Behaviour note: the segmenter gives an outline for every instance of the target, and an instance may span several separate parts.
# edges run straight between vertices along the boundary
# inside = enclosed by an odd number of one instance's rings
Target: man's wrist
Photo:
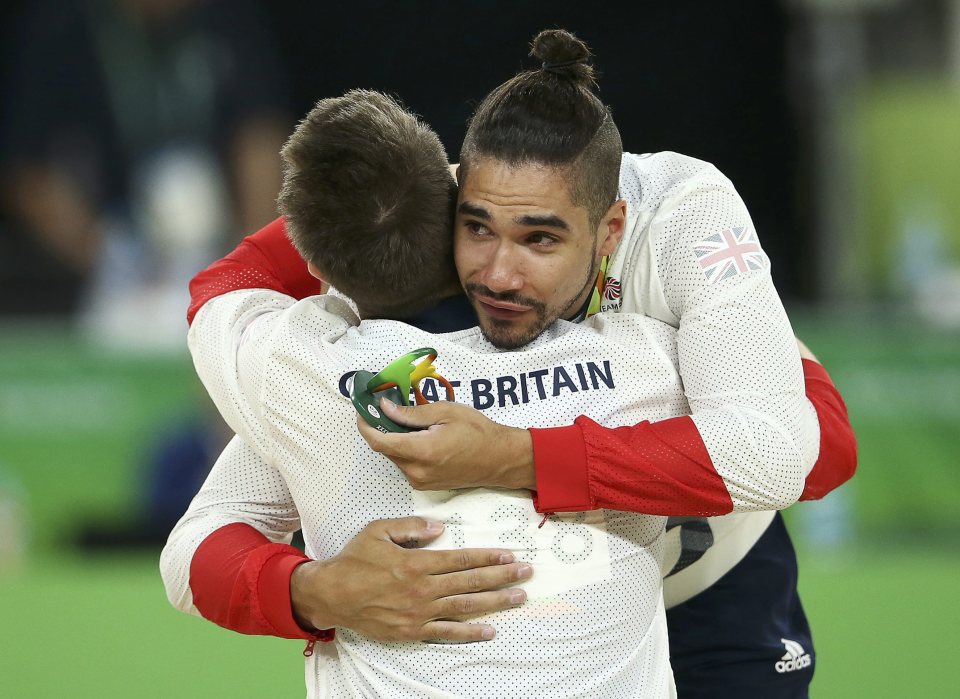
[[[324,600],[318,597],[318,590],[328,590],[332,589],[323,579],[327,566],[323,561],[311,560],[297,566],[293,571],[290,578],[290,601],[291,611],[296,622],[303,630],[309,633],[315,633],[319,630],[329,629],[335,626],[333,616],[330,612],[332,605],[324,604]]]
[[[501,443],[503,447],[503,457],[501,461],[505,467],[502,485],[506,488],[536,490],[536,480],[532,438],[528,429],[512,428],[507,428],[507,430]]]

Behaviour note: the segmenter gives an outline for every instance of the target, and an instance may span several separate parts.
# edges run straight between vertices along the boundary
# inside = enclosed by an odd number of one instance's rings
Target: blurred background
[[[819,355],[846,398],[861,450],[856,479],[823,500],[792,507],[787,518],[801,555],[801,591],[818,643],[814,697],[957,696],[954,631],[960,621],[960,231],[960,0],[754,0],[593,3],[513,1],[361,0],[340,4],[253,0],[20,0],[3,3],[0,90],[0,625],[0,694],[13,697],[110,696],[302,696],[301,644],[235,635],[173,611],[166,603],[156,564],[160,546],[228,436],[194,375],[185,348],[186,282],[196,271],[272,218],[280,175],[277,149],[315,100],[358,86],[393,92],[434,126],[455,160],[468,115],[482,95],[524,66],[529,38],[544,27],[572,29],[594,47],[603,99],[611,105],[629,152],[675,150],[713,162],[734,181],[750,209],[797,333]]]

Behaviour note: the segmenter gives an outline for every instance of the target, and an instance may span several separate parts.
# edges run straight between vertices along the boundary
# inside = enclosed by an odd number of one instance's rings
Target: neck
[[[608,257],[604,256],[601,260],[598,266],[598,271],[595,278],[590,286],[584,289],[583,295],[579,299],[579,303],[571,304],[571,312],[563,319],[573,322],[581,322],[591,315],[599,311],[599,297],[602,292]],[[593,308],[596,303],[596,308]]]
[[[361,320],[386,319],[393,319],[400,320],[417,314],[449,299],[462,295],[463,290],[458,281],[452,281],[435,294],[419,302],[407,304],[405,308],[399,309],[395,306],[389,310],[383,309],[369,309],[358,306],[358,315]]]
[[[588,315],[589,308],[592,300],[592,292],[586,299],[571,316],[565,319],[571,322],[578,323],[586,319]]]

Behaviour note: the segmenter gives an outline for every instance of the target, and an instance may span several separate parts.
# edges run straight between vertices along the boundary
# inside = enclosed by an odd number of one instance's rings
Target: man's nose
[[[493,291],[500,293],[508,291],[515,291],[521,289],[523,285],[523,279],[520,256],[514,246],[508,243],[500,242],[487,261],[481,272],[481,282]]]

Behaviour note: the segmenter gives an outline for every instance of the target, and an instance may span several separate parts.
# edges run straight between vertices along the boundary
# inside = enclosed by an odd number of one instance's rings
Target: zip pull
[[[310,639],[307,643],[304,649],[303,654],[304,657],[311,657],[314,652],[314,647],[316,643],[316,639]]]
[[[540,529],[545,525],[549,518],[551,516],[556,513],[551,512],[548,512],[544,513],[543,517],[537,528]]]

